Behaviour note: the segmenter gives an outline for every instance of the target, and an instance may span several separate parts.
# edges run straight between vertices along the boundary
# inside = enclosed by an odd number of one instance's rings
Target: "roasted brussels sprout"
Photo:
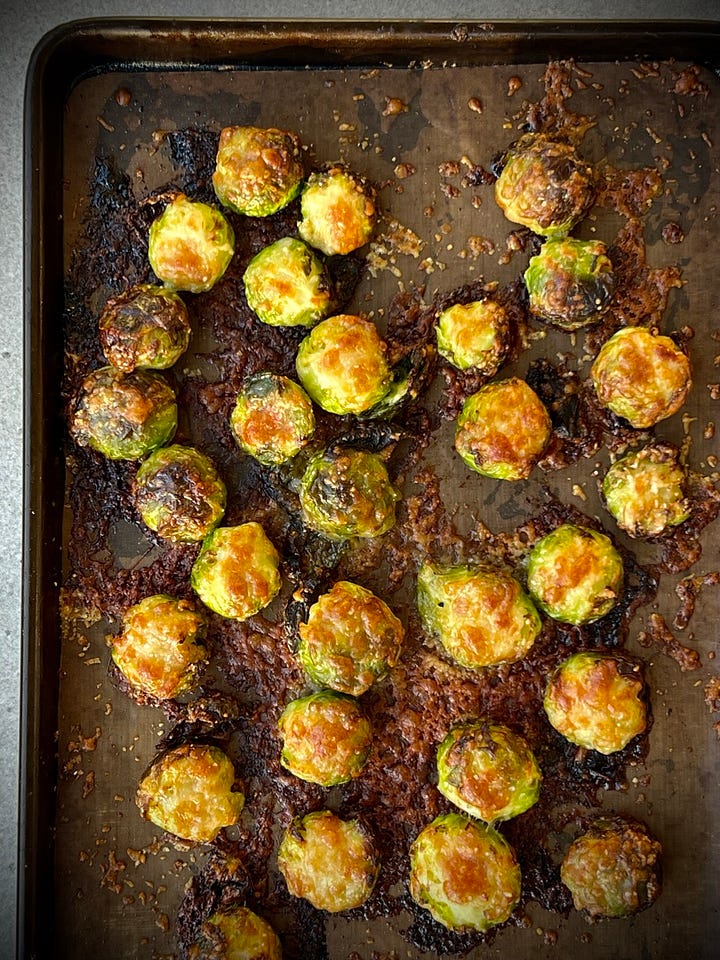
[[[507,920],[519,902],[521,887],[521,872],[513,850],[504,838],[491,826],[474,821],[463,815],[450,813],[438,817],[421,831],[411,847],[409,888],[413,899],[439,922],[450,929],[462,931],[472,930],[483,932]]]
[[[223,519],[226,503],[226,488],[209,457],[194,448],[175,444],[153,452],[140,466],[133,485],[135,504],[144,523],[161,537],[176,542],[195,542],[203,539]]]
[[[191,602],[164,594],[148,596],[127,610],[123,618],[122,633],[112,641],[111,652],[113,660],[132,687],[158,699],[170,699],[192,687],[199,667],[207,660],[208,653],[203,641],[206,623],[205,617]]]
[[[593,202],[595,194],[595,176],[592,166],[581,159],[572,145],[540,133],[524,134],[506,153],[503,168],[495,184],[495,198],[508,220],[525,226],[541,236],[557,236],[566,234],[581,220]]]
[[[230,908],[222,908],[211,915],[202,924],[198,935],[187,951],[187,960],[282,960],[282,950],[279,938],[269,923],[245,906]]]
[[[467,465],[478,473],[497,479],[510,480],[526,479],[548,445],[552,431],[550,416],[538,396],[524,380],[514,377],[485,385],[467,399],[458,418],[455,439],[455,448]]]
[[[140,283],[106,302],[99,319],[99,335],[104,354],[110,365],[127,374],[137,368],[150,369],[166,369],[172,366],[188,348],[191,332],[187,308],[179,295],[160,286]]]
[[[191,586],[209,609],[228,619],[245,620],[263,609],[273,600],[280,590],[279,554],[259,523],[251,521],[240,525],[216,528],[205,539],[191,572]]]
[[[621,528],[632,537],[641,539],[661,536],[670,528],[682,523],[691,514],[690,503],[685,496],[687,478],[685,470],[679,461],[679,450],[670,444],[658,442],[627,454],[611,465],[602,483],[602,492],[607,508]]]
[[[294,457],[308,442],[315,430],[315,419],[312,403],[301,386],[284,376],[264,371],[246,378],[230,417],[231,429],[241,449],[265,465],[278,465]]]
[[[341,165],[335,165],[325,171],[311,173],[301,195],[301,219],[298,225],[298,231],[303,240],[327,255],[348,254],[366,244],[372,237],[377,219],[376,191],[369,181]]]
[[[478,720],[463,723],[453,728],[440,744],[437,753],[438,789],[448,800],[467,813],[489,823],[512,818],[528,810],[539,798],[542,774],[534,754],[524,739],[502,724]]]
[[[527,569],[527,581],[530,594],[538,606],[555,620],[576,625],[594,621],[605,615],[616,604],[622,588],[624,573],[622,558],[606,535],[589,528],[567,523],[561,525],[538,541],[530,552]]]
[[[572,655],[560,664],[551,675],[546,688],[543,705],[551,725],[568,740],[582,747],[608,755],[621,750],[636,736],[644,731],[647,725],[647,712],[643,697],[644,685],[640,667],[630,660],[599,651],[582,651]]]
[[[248,264],[243,280],[247,300],[250,307],[264,323],[280,327],[303,326],[309,327],[328,316],[334,305],[333,289],[328,273],[319,259],[303,241],[289,237],[284,237],[261,250]]]
[[[386,359],[387,348],[373,323],[358,316],[341,314],[323,320],[303,339],[297,352],[296,369],[301,382],[312,399],[325,410],[334,414],[358,414],[369,409],[379,402],[388,391],[391,381],[391,372]]]
[[[590,375],[600,403],[617,415],[624,418],[635,428],[646,429],[677,412],[684,403],[691,386],[691,366],[688,357],[669,337],[654,334],[645,327],[623,327],[604,343],[591,368]]]
[[[148,260],[157,277],[171,289],[199,293],[210,290],[224,274],[233,256],[235,239],[233,229],[220,211],[205,203],[189,200],[184,194],[180,194],[168,204],[164,211],[151,225],[149,233]]]
[[[309,527],[330,539],[338,540],[379,536],[391,529],[395,522],[395,506],[400,494],[390,481],[384,462],[377,454],[348,448],[334,448],[322,451],[311,458],[301,479],[300,497],[303,519]]]
[[[231,126],[221,130],[212,182],[215,192],[221,203],[237,213],[257,217],[269,216],[289,204],[299,193],[304,176],[301,141],[295,133],[274,128],[260,128],[252,126]]]
[[[372,740],[372,727],[354,698],[328,690],[324,690],[289,702],[280,716],[278,727],[283,742],[281,760],[283,766],[300,779],[327,787],[346,782],[360,775],[368,757]]]
[[[167,751],[155,760],[139,784],[136,801],[143,817],[165,831],[185,840],[212,843],[222,828],[236,823],[244,807],[244,795],[237,782],[233,763],[219,747],[192,743]]]
[[[398,660],[404,636],[404,629],[400,621],[383,601],[366,588],[348,581],[339,581],[311,607],[306,621],[299,626],[300,639],[298,656],[306,672],[315,683],[352,696],[360,696],[377,680],[383,677]]]
[[[82,446],[89,446],[110,459],[139,459],[171,440],[177,427],[177,405],[174,391],[160,374],[140,370],[125,374],[109,366],[94,370],[83,382],[70,415],[70,431],[76,442]]]
[[[598,321],[609,305],[615,288],[615,274],[604,243],[598,240],[582,240],[570,238],[547,239],[536,256],[531,257],[524,278],[529,297],[529,307],[532,314],[563,329],[571,331]]]
[[[561,865],[561,879],[571,892],[575,908],[586,912],[590,918],[619,918],[631,916],[652,905],[661,893],[661,845],[649,832],[645,824],[633,818],[614,816],[597,817],[585,833],[572,842]]]
[[[515,578],[507,573],[465,565],[439,566],[426,561],[420,569],[417,581],[418,607],[425,629],[436,634],[450,655],[463,666],[477,668],[519,660],[528,653],[541,629],[541,620],[531,601]]]
[[[366,826],[359,820],[345,820],[328,810],[321,810],[295,819],[284,835],[278,850],[278,866],[292,895],[306,899],[317,909],[335,913],[359,907],[368,899],[376,882],[380,865],[373,838]]]
[[[508,352],[510,329],[507,309],[496,300],[488,298],[465,304],[453,304],[440,313],[436,327],[438,352],[461,371],[473,368],[487,376],[492,376],[498,371]]]

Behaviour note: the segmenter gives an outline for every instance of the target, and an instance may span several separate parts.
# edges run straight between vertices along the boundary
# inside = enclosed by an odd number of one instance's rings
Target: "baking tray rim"
[[[88,76],[117,71],[142,70],[216,70],[224,65],[244,65],[243,56],[262,60],[257,66],[269,68],[280,51],[313,52],[311,66],[355,67],[376,61],[365,52],[368,41],[396,59],[386,66],[413,67],[417,49],[436,54],[440,46],[457,52],[460,66],[469,52],[510,44],[512,55],[533,47],[527,59],[503,58],[504,63],[548,62],[570,47],[592,41],[587,60],[692,60],[720,74],[720,20],[567,20],[329,19],[285,20],[113,17],[77,19],[57,26],[42,37],[32,53],[27,70],[24,103],[23,363],[24,367],[23,434],[22,569],[16,941],[16,956],[25,960],[46,955],[39,950],[52,945],[53,833],[54,793],[57,781],[56,728],[60,643],[49,649],[44,636],[60,637],[59,605],[44,602],[49,591],[55,597],[60,580],[64,496],[61,411],[56,394],[62,369],[62,335],[54,318],[62,315],[64,273],[48,269],[47,259],[54,253],[62,265],[62,225],[60,193],[47,188],[62,181],[62,105],[72,88]],[[212,55],[188,56],[188,44],[197,49],[206,43],[231,44],[212,48]],[[278,65],[307,69],[307,56]],[[120,56],[141,43],[143,57]],[[160,42],[171,57],[150,56]]]

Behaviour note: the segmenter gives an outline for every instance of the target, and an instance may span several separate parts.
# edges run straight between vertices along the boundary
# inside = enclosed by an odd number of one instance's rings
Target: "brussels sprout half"
[[[295,133],[274,128],[262,128],[251,126],[231,126],[223,129],[220,134],[215,167],[212,177],[213,187],[220,202],[237,213],[257,217],[266,217],[288,205],[299,193],[304,176],[301,141]]]
[[[536,256],[531,257],[524,278],[529,297],[530,313],[565,330],[574,330],[598,321],[609,305],[615,288],[615,274],[604,243],[597,240],[581,240],[570,238],[546,240]]]
[[[398,660],[404,636],[404,626],[384,602],[364,587],[348,581],[338,581],[310,607],[307,622],[299,625],[300,640],[298,656],[306,672],[315,683],[352,696],[360,696],[377,680],[383,677]]]
[[[521,890],[521,872],[513,850],[501,834],[491,827],[454,812],[438,817],[421,832],[411,846],[409,888],[412,897],[420,906],[428,910],[435,920],[452,930],[484,932],[508,919],[519,902]]]
[[[367,243],[372,237],[377,219],[376,191],[369,181],[341,165],[336,165],[325,171],[311,173],[301,193],[301,219],[298,225],[298,231],[303,240],[327,255],[349,254]]]
[[[661,536],[670,528],[680,524],[689,517],[691,510],[690,502],[685,495],[687,480],[686,471],[679,461],[679,449],[666,443],[654,443],[624,456],[611,465],[602,483],[602,492],[606,507],[621,528],[632,537],[641,539]]]
[[[89,446],[110,459],[127,460],[139,459],[171,440],[177,428],[177,405],[174,391],[160,374],[140,370],[125,374],[108,365],[94,371],[83,381],[70,415],[70,433],[80,446]]]
[[[191,332],[187,308],[179,295],[160,286],[140,283],[106,302],[99,319],[99,335],[104,354],[109,364],[126,374],[137,368],[150,369],[166,369],[172,366],[188,348]]]
[[[282,584],[279,568],[279,554],[259,523],[252,521],[236,526],[218,527],[206,537],[191,572],[191,585],[202,601],[210,610],[228,619],[244,620],[264,609],[277,596]]]
[[[547,447],[552,433],[551,419],[545,407],[537,395],[524,380],[514,377],[488,384],[467,398],[456,423],[455,448],[465,463],[473,470],[485,476],[503,480],[518,480],[527,478]]]
[[[569,741],[582,747],[607,755],[621,750],[647,727],[647,711],[643,698],[644,684],[639,666],[624,658],[597,651],[583,651],[572,655],[562,662],[551,675],[546,688],[543,705],[551,725]]]
[[[136,507],[145,525],[165,539],[175,542],[195,542],[203,539],[222,519],[226,504],[226,487],[209,457],[194,448],[175,444],[153,452],[141,465],[133,482],[133,493]]]
[[[327,271],[317,256],[303,241],[290,237],[284,237],[261,250],[249,263],[244,274],[243,281],[247,300],[250,307],[264,323],[278,327],[311,326],[328,316],[334,305],[333,288]]]
[[[244,806],[244,794],[238,787],[233,763],[219,747],[202,744],[185,744],[163,754],[155,760],[140,782],[136,796],[136,802],[143,817],[169,833],[185,840],[210,843],[215,839],[222,828],[236,823]]]
[[[211,289],[224,274],[233,256],[235,239],[233,229],[220,211],[205,203],[190,200],[181,193],[167,205],[164,211],[151,225],[149,233],[148,260],[157,277],[173,290],[201,293]]]
[[[450,731],[439,746],[437,753],[438,789],[448,799],[463,811],[488,823],[512,818],[528,810],[539,798],[542,774],[534,754],[524,739],[502,724],[478,720],[460,724]]]
[[[310,459],[301,479],[300,498],[303,520],[312,529],[330,539],[339,540],[380,536],[392,528],[395,522],[395,504],[401,496],[390,480],[384,462],[377,454],[348,448],[334,448],[321,451]]]
[[[283,711],[277,724],[282,741],[281,764],[300,779],[327,787],[346,782],[360,775],[368,757],[372,741],[372,727],[354,698],[333,691],[325,690],[291,701]]]
[[[360,820],[345,820],[328,810],[321,810],[295,819],[282,838],[278,852],[278,866],[292,895],[307,900],[317,909],[335,913],[353,909],[362,905],[369,897],[377,880],[380,864],[372,835]]]
[[[531,601],[515,578],[506,573],[467,565],[436,565],[425,560],[418,573],[417,586],[418,607],[423,624],[429,632],[436,634],[447,651],[463,667],[480,668],[521,659],[528,653],[541,629],[541,620]]]
[[[633,818],[616,816],[597,817],[588,830],[571,844],[561,864],[561,879],[571,892],[575,908],[586,912],[590,918],[619,918],[631,916],[651,906],[659,896],[662,888],[661,869],[662,846],[649,832],[645,824]]]
[[[549,135],[529,133],[523,136],[506,152],[503,168],[495,184],[495,199],[509,221],[526,226],[541,236],[557,236],[566,234],[582,219],[594,200],[596,189],[593,167],[582,160],[570,143],[552,139]]]
[[[508,313],[505,307],[491,298],[464,304],[454,304],[442,311],[438,318],[436,329],[438,352],[455,366],[462,370],[473,368],[487,376],[493,376],[500,367],[508,352],[510,331]]]
[[[211,915],[202,923],[199,933],[187,951],[187,960],[282,960],[282,950],[279,938],[269,923],[245,906],[230,908],[222,908]]]
[[[591,368],[590,376],[600,403],[607,407],[615,414],[628,420],[632,427],[642,429],[649,428],[677,412],[684,403],[691,386],[691,368],[689,358],[669,337],[653,334],[646,327],[623,327],[604,343]]]
[[[608,536],[591,529],[566,522],[536,542],[530,553],[527,568],[527,582],[530,595],[539,607],[555,620],[576,625],[594,621],[608,613],[619,599],[624,577],[623,561]]]
[[[174,697],[190,688],[196,679],[199,667],[208,659],[208,650],[202,643],[207,619],[191,602],[164,594],[157,594],[146,598],[129,608],[124,614],[121,634],[112,641],[111,652],[112,658],[131,686],[160,700]]]
[[[264,465],[278,465],[291,459],[307,444],[315,430],[315,418],[311,400],[300,386],[285,376],[265,371],[253,375],[245,380],[230,417],[230,426],[240,448]]]
[[[334,414],[358,414],[368,410],[378,403],[388,391],[392,380],[391,372],[386,359],[387,348],[373,323],[358,316],[341,314],[323,320],[304,338],[299,347],[296,360],[296,370],[301,383],[312,399],[325,410]]]

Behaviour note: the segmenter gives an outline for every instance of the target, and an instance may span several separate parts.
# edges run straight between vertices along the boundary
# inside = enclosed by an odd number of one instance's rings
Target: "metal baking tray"
[[[642,218],[647,261],[652,267],[680,266],[684,285],[670,292],[663,328],[693,327],[694,388],[682,416],[663,426],[662,435],[682,445],[694,470],[709,477],[717,467],[714,433],[720,305],[717,271],[720,197],[720,23],[497,22],[275,22],[122,19],[71,23],[46,36],[34,54],[27,79],[25,197],[25,525],[18,952],[22,958],[176,957],[175,917],[186,883],[202,864],[203,851],[177,849],[137,815],[133,787],[170,723],[159,710],[134,704],[111,683],[103,631],[62,617],[60,588],[67,574],[67,515],[63,380],[65,283],[86,212],[97,158],[110,158],[141,199],[177,174],[167,144],[168,131],[249,121],[297,130],[317,159],[344,161],[384,185],[381,201],[388,221],[397,221],[356,290],[354,306],[382,320],[393,296],[421,287],[427,299],[479,278],[508,282],[522,271],[523,253],[505,247],[510,226],[495,209],[488,186],[462,176],[491,161],[518,134],[529,104],[542,99],[542,77],[549,60],[574,59],[572,109],[597,115],[590,147],[620,167],[660,166],[665,188]],[[471,957],[677,958],[714,959],[720,935],[716,867],[720,853],[720,758],[713,691],[720,598],[708,578],[686,630],[672,624],[681,603],[674,588],[683,576],[708,574],[719,566],[717,529],[710,525],[702,536],[703,553],[689,570],[662,577],[659,594],[631,621],[627,647],[646,661],[654,715],[647,756],[629,768],[624,790],[597,790],[597,806],[631,813],[647,821],[664,846],[664,891],[655,906],[630,920],[589,924],[578,915],[549,912],[531,898],[520,918],[472,948]],[[458,473],[456,493],[492,529],[508,529],[523,513],[522,497],[544,484],[561,500],[610,527],[597,495],[597,477],[608,456],[602,449],[587,462],[537,477],[513,490]],[[332,960],[439,956],[449,951],[445,941],[412,942],[407,914],[325,918],[323,955]],[[696,664],[670,655],[671,648],[639,644],[653,612],[664,615],[679,644],[698,652]],[[568,347],[553,335],[516,360],[524,371],[529,357]],[[655,547],[625,542],[643,563],[657,561]],[[307,957],[297,939],[288,945],[288,957]]]

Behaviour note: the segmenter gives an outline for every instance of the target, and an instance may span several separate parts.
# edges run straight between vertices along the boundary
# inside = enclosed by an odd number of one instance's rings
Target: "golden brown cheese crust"
[[[123,631],[112,643],[112,658],[132,686],[158,699],[169,699],[188,689],[195,679],[199,665],[207,659],[207,651],[201,640],[205,625],[205,618],[191,602],[162,595],[147,598],[127,611],[123,621]]]
[[[324,691],[291,702],[280,717],[279,730],[283,743],[281,759],[284,766],[301,779],[327,786],[343,783],[359,775],[367,759],[372,741],[372,728],[357,702],[346,696]]]
[[[691,387],[691,369],[689,359],[669,337],[651,334],[645,327],[629,327],[620,330],[603,345],[591,369],[591,375],[599,400],[616,414],[628,420],[633,427],[645,429],[673,415],[683,404]]]
[[[183,839],[199,842],[212,842],[223,827],[236,823],[244,806],[244,794],[237,788],[235,770],[229,758],[217,747],[201,744],[187,744],[163,754],[150,768],[139,784],[136,801],[143,816],[162,829]]]
[[[359,696],[397,663],[404,635],[403,625],[382,600],[361,586],[345,581],[339,581],[311,607],[307,622],[300,624],[299,630],[301,641],[298,652],[302,663],[315,681],[344,693]]]
[[[278,866],[292,895],[308,900],[315,908],[334,913],[356,908],[366,901],[372,891],[378,875],[379,863],[373,840],[367,829],[357,820],[346,821],[326,809],[294,821],[283,839],[278,854]]]
[[[628,661],[605,654],[587,652],[571,655],[552,676],[548,684],[544,700],[544,707],[551,724],[567,739],[583,747],[607,754],[623,749],[633,738],[643,732],[647,725],[647,711],[643,697],[644,683],[638,667]]]
[[[514,480],[527,478],[547,446],[551,435],[552,427],[548,412],[538,397],[525,381],[518,378],[510,378],[483,388],[467,400],[458,421],[455,442],[456,448],[467,464],[479,472],[498,479]]]

